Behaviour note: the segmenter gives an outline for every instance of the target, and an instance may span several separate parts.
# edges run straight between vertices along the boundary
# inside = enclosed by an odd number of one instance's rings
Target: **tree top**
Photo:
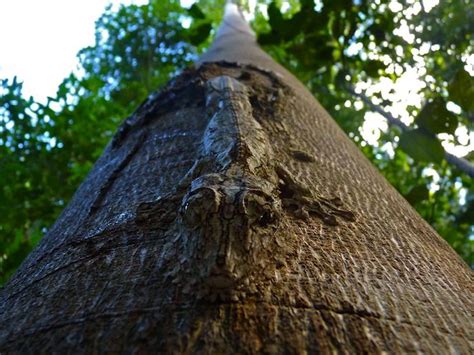
[[[245,19],[238,5],[233,0],[228,0],[225,6],[224,15],[222,22],[217,31],[216,38],[219,38],[226,35],[230,35],[236,32],[241,35],[251,36],[254,41],[255,35],[254,33]]]

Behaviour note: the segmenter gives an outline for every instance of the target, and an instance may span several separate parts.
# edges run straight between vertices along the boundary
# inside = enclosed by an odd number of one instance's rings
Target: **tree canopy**
[[[253,6],[242,4],[262,47],[307,85],[321,103],[379,170],[412,205],[453,247],[470,265],[474,265],[474,194],[472,181],[474,101],[474,22],[474,4],[467,0],[426,1],[404,0],[317,0],[259,1]],[[56,219],[109,141],[120,122],[134,111],[147,96],[192,63],[209,44],[222,15],[223,0],[199,1],[189,8],[183,8],[178,0],[152,0],[146,5],[121,6],[117,11],[109,6],[96,23],[96,43],[78,52],[80,69],[64,79],[55,96],[42,103],[23,96],[21,83],[14,77],[0,80],[0,282],[5,282]],[[449,153],[449,149],[464,150],[467,154],[462,160]],[[401,100],[402,95],[414,97],[408,103]]]

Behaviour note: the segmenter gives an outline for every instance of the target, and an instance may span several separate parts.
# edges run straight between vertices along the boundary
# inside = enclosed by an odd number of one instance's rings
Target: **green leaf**
[[[384,28],[378,24],[376,23],[374,23],[367,28],[367,33],[369,33],[373,34],[376,40],[380,42],[384,40],[386,35],[386,32]]]
[[[444,155],[444,150],[441,144],[436,137],[421,129],[415,129],[417,130],[406,131],[401,134],[399,144],[400,148],[417,161],[441,163]]]
[[[448,87],[449,95],[450,99],[461,106],[465,110],[469,112],[474,110],[474,78],[469,75],[464,69],[460,69],[456,74],[454,78]]]
[[[205,19],[206,17],[202,10],[201,10],[197,4],[193,4],[187,11],[188,11],[189,15],[195,19]]]
[[[273,2],[269,5],[268,9],[269,23],[272,28],[272,30],[274,30],[278,32],[282,30],[283,30],[284,24],[284,19],[275,2]]]
[[[309,14],[300,10],[299,12],[295,14],[291,19],[285,19],[274,1],[268,6],[268,15],[269,17],[268,22],[272,29],[270,33],[264,34],[259,37],[259,42],[263,44],[275,44],[284,41],[290,41],[300,33],[303,31],[303,28],[307,21]]]
[[[414,205],[429,198],[429,191],[425,183],[421,185],[418,185],[412,188],[405,196],[406,200],[412,205]]]
[[[445,132],[448,133],[454,133],[457,127],[458,123],[457,119],[454,113],[451,112],[446,109],[446,103],[444,99],[440,97],[438,97],[433,100],[425,105],[416,118],[415,122],[421,127],[422,127],[434,134]]]
[[[456,217],[456,221],[458,224],[463,223],[471,225],[473,220],[474,222],[474,199],[470,199],[472,200],[468,200],[463,211],[457,216]]]
[[[259,35],[258,38],[258,43],[262,45],[270,45],[279,43],[280,39],[278,34],[277,33],[272,31],[273,32],[268,33],[264,33]]]
[[[192,44],[196,46],[200,44],[206,40],[212,28],[212,26],[210,23],[206,22],[201,24],[196,27],[192,28],[189,35],[189,40]]]
[[[368,75],[372,77],[376,77],[380,76],[379,74],[379,70],[385,69],[385,65],[383,62],[376,60],[370,60],[365,63],[364,67],[367,74]]]

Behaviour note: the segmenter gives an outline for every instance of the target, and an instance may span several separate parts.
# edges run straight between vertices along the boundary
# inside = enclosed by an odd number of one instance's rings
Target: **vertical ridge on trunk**
[[[239,14],[237,6],[230,3],[214,43],[196,64],[149,98],[124,123],[60,217],[2,291],[0,307],[0,352],[68,352],[259,353],[415,353],[472,353],[472,272],[449,246],[382,177],[300,82],[259,48],[249,26]]]
[[[270,69],[278,73],[285,73],[289,74],[285,69],[272,60],[272,58],[267,54],[257,45],[255,35],[249,25],[243,17],[238,6],[229,1],[226,5],[223,20],[217,31],[216,36],[211,46],[198,60],[197,65],[207,62],[216,62],[220,61],[235,62],[243,64],[250,64]]]
[[[228,35],[231,37],[240,36],[245,37],[249,37],[251,42],[255,42],[255,34],[243,17],[240,8],[236,4],[229,0],[225,6],[223,20],[217,31],[216,35],[215,40],[220,40],[224,36]]]

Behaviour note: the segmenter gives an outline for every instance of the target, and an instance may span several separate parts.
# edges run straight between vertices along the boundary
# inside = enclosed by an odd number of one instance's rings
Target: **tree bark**
[[[251,32],[232,4],[227,6],[226,16],[213,45],[196,66],[186,71],[149,99],[123,124],[62,215],[3,290],[0,309],[0,352],[60,352],[267,353],[472,353],[472,274],[468,267],[442,239],[381,176],[300,82],[258,48]]]

